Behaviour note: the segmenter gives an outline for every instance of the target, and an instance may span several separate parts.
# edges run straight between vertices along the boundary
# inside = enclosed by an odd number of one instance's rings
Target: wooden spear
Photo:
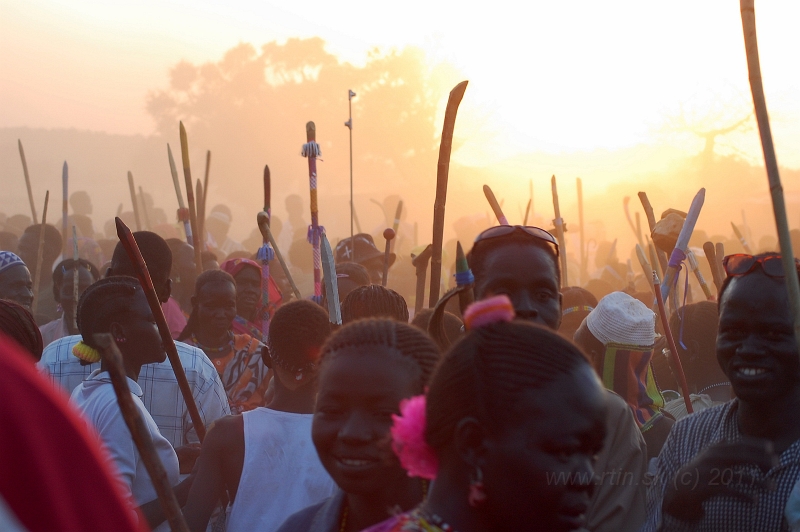
[[[127,174],[130,195],[132,203],[132,207],[134,215],[136,228],[137,232],[142,230],[141,225],[138,204],[132,173],[129,170]]]
[[[28,169],[24,150],[20,139],[18,139],[18,146],[21,159],[28,196],[32,215],[32,224],[34,225],[38,224],[38,219],[36,211]]]
[[[208,212],[207,209],[207,199],[209,183],[210,163],[211,158],[211,154],[210,150],[207,150],[206,163],[204,179],[203,184],[203,192],[204,192],[202,204],[202,211],[204,214]],[[205,219],[203,219],[203,224],[204,226]]]
[[[507,219],[502,210],[502,208],[499,203],[498,203],[494,194],[490,187],[487,185],[483,185],[483,190],[484,194],[498,221],[502,225],[510,225]]]
[[[79,255],[76,226],[74,224],[72,227],[73,253],[73,297],[72,306],[73,324],[72,322],[73,330],[78,331],[77,316],[77,306],[79,298]]]
[[[276,256],[291,286],[296,299],[302,299],[301,293],[297,287],[290,272],[274,239],[270,229],[269,221],[269,217],[267,213],[262,211],[257,216],[257,223],[263,238],[269,241]]]
[[[131,392],[128,385],[121,354],[110,333],[97,333],[93,338],[99,349],[110,378],[123,418],[130,432],[135,445],[150,477],[162,509],[173,532],[188,532],[188,528],[173,490],[169,482],[167,474],[156,450],[148,429],[131,397]]]
[[[796,269],[785,204],[776,155],[774,149],[760,70],[754,10],[754,0],[740,0],[740,5],[750,83],[768,178],[782,259],[788,293],[794,320],[795,338],[800,348],[800,282],[795,274]]]
[[[207,238],[205,228],[205,222],[206,220],[204,207],[205,201],[205,191],[199,179],[196,182],[196,193],[195,193],[197,208],[197,225],[200,238],[201,246],[206,248]],[[217,244],[221,246],[221,243]]]
[[[561,274],[562,288],[569,286],[568,280],[567,263],[567,253],[564,234],[564,223],[561,216],[558,196],[556,178],[554,174],[551,178],[551,184],[555,218],[554,223],[557,239],[559,243],[559,254],[561,261]]]
[[[588,259],[585,252],[584,215],[582,185],[582,181],[579,177],[576,179],[577,191],[579,226],[580,264],[580,277],[581,283],[586,283],[588,279]]]
[[[152,227],[150,222],[148,208],[145,198],[142,186],[139,186],[139,194],[138,196],[141,204],[142,212],[145,224],[145,228],[147,231],[151,231]]]
[[[391,251],[391,244],[396,235],[395,231],[391,228],[387,228],[383,233],[384,238],[386,242],[385,247],[383,266],[383,273],[381,283],[382,287],[386,287],[388,282],[388,274]]]
[[[713,281],[718,293],[721,288],[721,285],[723,280],[717,267],[716,251],[713,242],[705,242],[703,247],[711,272]]]
[[[69,191],[68,180],[68,166],[65,160],[62,167],[62,231],[61,233],[63,237],[62,244],[62,257],[66,257],[66,253],[68,240],[67,236],[68,226],[68,211],[69,207],[68,202]]]
[[[398,203],[396,210],[392,228],[396,236],[399,230],[401,218],[403,207],[403,200],[401,199]],[[391,243],[391,251],[394,251],[395,243],[395,239]]]
[[[47,211],[49,200],[49,189],[46,193],[42,218],[42,224],[40,225],[40,229],[37,253],[37,258],[35,268],[33,282],[33,290],[34,298],[31,307],[31,314],[35,316],[38,306],[40,281],[41,277],[43,254],[45,239],[45,235]]]
[[[203,442],[206,432],[204,424],[196,405],[168,325],[146,264],[143,258],[133,235],[130,230],[118,216],[115,220],[118,237],[132,265],[146,296],[151,311],[156,321],[163,345],[177,381],[178,385],[199,440]]]
[[[686,407],[689,414],[693,413],[693,408],[689,391],[685,375],[676,345],[670,329],[668,316],[667,317],[658,276],[652,272],[653,288],[655,294],[664,333],[667,340],[671,355],[669,359],[675,369],[678,376]]]
[[[179,129],[182,160],[184,173],[190,224],[192,233],[196,267],[196,272],[198,276],[203,272],[200,235],[198,231],[198,226],[196,208],[191,173],[188,149],[188,143],[186,131],[182,122],[179,122]]]
[[[732,229],[742,245],[746,253],[753,254],[753,252],[743,234],[735,224],[731,222]]]
[[[179,207],[178,214],[179,221],[183,223],[186,238],[188,245],[193,245],[194,242],[189,217],[189,212],[184,203],[177,171],[169,144],[167,144],[170,169]]]
[[[440,146],[437,168],[437,182],[434,206],[430,287],[429,298],[429,307],[434,308],[439,298],[441,279],[443,238],[446,200],[450,158],[455,122],[459,105],[467,87],[468,81],[462,81],[451,90],[446,108]]]

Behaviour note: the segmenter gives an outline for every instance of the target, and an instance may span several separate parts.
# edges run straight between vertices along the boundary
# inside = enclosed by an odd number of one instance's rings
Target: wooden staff
[[[531,207],[532,201],[530,198],[529,200],[526,207],[524,216],[523,221],[523,226],[527,226]]]
[[[385,248],[383,266],[383,273],[381,283],[383,287],[387,287],[388,278],[388,274],[391,250],[391,241],[395,238],[396,234],[394,230],[390,228],[388,228],[383,232],[383,236],[386,241]]]
[[[204,214],[208,212],[207,209],[207,198],[209,190],[209,180],[210,166],[211,154],[210,150],[207,150],[206,163],[204,179],[202,188],[204,193],[203,197],[202,206],[202,211]],[[206,220],[203,217],[203,227]]]
[[[72,303],[73,321],[73,326],[75,331],[78,331],[77,316],[77,306],[79,298],[79,252],[78,247],[76,226],[72,226],[73,252],[73,299]]]
[[[672,291],[673,285],[676,284],[678,274],[681,262],[688,252],[688,243],[700,214],[705,198],[705,188],[701,188],[695,196],[683,224],[674,248],[671,254],[667,269],[664,274],[665,278],[662,287],[662,298],[667,301]],[[677,310],[676,306],[673,310]]]
[[[33,290],[34,298],[31,307],[31,314],[35,316],[38,306],[40,281],[41,277],[43,254],[45,239],[45,235],[47,211],[49,200],[49,189],[46,193],[42,218],[42,223],[40,226],[40,231],[37,252],[36,266],[33,275]]]
[[[646,280],[652,276],[654,271],[650,263],[647,258],[643,249],[641,245],[636,244],[636,254]],[[652,283],[648,283],[652,290],[653,288]]]
[[[38,224],[38,219],[36,211],[28,169],[24,150],[20,139],[18,139],[18,146],[22,164],[25,182],[32,215],[32,224],[34,225]]]
[[[722,261],[725,256],[725,251],[723,243],[720,242],[715,244],[716,258],[717,269],[720,277],[723,281],[726,275]]]
[[[437,168],[437,182],[434,206],[430,286],[429,299],[429,307],[433,307],[438,302],[441,282],[443,235],[444,229],[445,209],[451,149],[454,129],[458,108],[466,89],[468,82],[464,80],[451,90],[446,108],[440,146]]]
[[[415,256],[412,253],[412,266],[414,266],[416,273],[415,311],[415,315],[421,311],[424,305],[424,296],[427,272],[428,265],[432,254],[432,247],[429,243],[422,252]]]
[[[178,214],[179,221],[183,223],[186,239],[188,244],[193,246],[194,243],[189,216],[189,212],[184,203],[177,171],[169,144],[167,144],[170,169],[179,207]]]
[[[275,253],[270,244],[270,240],[262,234],[262,245],[258,252],[257,258],[261,261],[261,278],[262,306],[268,313],[269,297],[270,262],[274,257]],[[271,223],[271,176],[269,166],[265,165],[263,173],[263,191],[264,195],[263,202],[264,204],[263,211],[267,216],[265,223],[269,226]],[[263,321],[262,334],[266,339],[268,333],[268,326],[270,315]]]
[[[280,251],[272,235],[268,221],[269,217],[266,212],[260,212],[257,217],[258,226],[264,238],[268,239],[283,270],[292,288],[294,294],[297,299],[303,299],[284,260]]]
[[[586,258],[584,225],[584,209],[583,204],[582,181],[580,177],[576,179],[578,205],[579,225],[580,265],[580,278],[582,283],[586,282],[588,278],[588,256]]]
[[[150,222],[148,208],[145,198],[142,186],[139,186],[139,199],[141,203],[142,212],[145,224],[146,231],[152,231],[152,226]]]
[[[118,216],[115,220],[118,237],[132,265],[146,296],[151,311],[156,321],[166,353],[174,373],[189,414],[199,439],[202,444],[206,433],[205,427],[196,405],[190,388],[173,339],[147,267],[132,233]]]
[[[136,228],[137,232],[142,230],[140,219],[138,203],[132,173],[128,170],[127,176],[129,187],[129,191],[132,203],[132,207],[134,215]]]
[[[399,230],[399,229],[403,207],[403,200],[401,199],[398,203],[396,210],[392,228],[396,236]],[[392,252],[394,249],[396,240],[393,240],[391,244]]]
[[[188,528],[165,470],[146,425],[133,401],[124,368],[122,356],[110,333],[98,333],[92,337],[98,346],[107,370],[124,420],[130,432],[134,443],[149,475],[164,514],[173,532],[188,532]]]
[[[686,255],[690,268],[695,275],[707,300],[712,301],[714,297],[711,292],[709,287],[702,273],[699,268],[698,262],[694,253],[691,249],[687,248]]]
[[[205,196],[205,191],[199,179],[196,182],[196,192],[195,194],[197,206],[197,225],[200,238],[201,247],[205,248],[207,244],[207,235],[205,229],[205,212],[204,208]]]
[[[712,242],[705,242],[703,247],[711,272],[713,281],[718,293],[720,291],[723,279],[721,278],[720,273],[717,267],[716,253],[714,245]]]
[[[502,208],[499,203],[498,203],[494,194],[490,187],[487,185],[483,185],[483,190],[484,194],[498,221],[502,225],[510,225],[507,219],[502,210]]]
[[[69,191],[68,180],[69,182],[68,173],[68,166],[65,160],[62,167],[62,231],[61,233],[63,237],[62,256],[65,257],[66,253],[68,240],[67,236],[68,230],[68,212],[69,206],[68,201]]]
[[[562,287],[568,287],[567,257],[564,233],[564,223],[561,216],[558,196],[556,178],[554,174],[551,178],[551,185],[555,218],[554,223],[557,237],[559,244],[559,255],[561,260],[562,276],[561,274]]]
[[[693,413],[693,409],[690,394],[680,358],[669,324],[669,320],[666,314],[660,283],[658,276],[653,272],[652,276],[653,282],[653,288],[658,306],[659,314],[671,354],[669,358],[678,376],[686,407],[689,414]]]
[[[741,243],[746,253],[753,254],[753,252],[743,234],[735,224],[731,221],[731,225],[736,236]]]
[[[794,273],[796,269],[783,192],[776,155],[775,154],[762,82],[755,24],[754,0],[740,0],[740,4],[750,84],[765,162],[776,224],[787,288],[794,319],[795,338],[800,348],[800,282]]]
[[[656,222],[654,212],[651,204],[645,192],[639,192],[638,194],[647,218],[650,235],[652,239],[652,234],[655,228]],[[655,250],[661,272],[666,271],[667,267],[667,260],[666,253],[655,248]]]
[[[319,223],[318,198],[318,180],[316,164],[316,160],[321,154],[321,150],[319,145],[316,141],[316,131],[314,122],[310,121],[306,124],[307,141],[303,146],[301,152],[302,156],[307,158],[308,162],[309,176],[310,198],[311,225],[308,235],[308,240],[312,247],[313,269],[314,267],[314,297],[317,302],[321,301],[322,290],[321,281],[321,260],[320,247],[321,243],[320,236],[321,231]]]
[[[198,229],[197,217],[195,200],[193,192],[193,188],[188,149],[188,141],[186,131],[184,125],[180,121],[179,126],[182,159],[189,212],[189,219],[192,233],[196,267],[196,272],[198,276],[203,272],[200,235]]]

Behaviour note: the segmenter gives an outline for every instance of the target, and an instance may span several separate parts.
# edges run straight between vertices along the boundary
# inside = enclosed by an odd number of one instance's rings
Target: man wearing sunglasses
[[[800,476],[800,363],[780,255],[771,253],[754,256],[738,255],[727,256],[723,263],[727,275],[719,294],[719,326],[716,348],[718,362],[731,383],[736,399],[687,417],[675,425],[661,452],[655,479],[648,492],[648,519],[645,530],[769,531],[789,529],[784,514],[791,491]]]
[[[501,294],[508,296],[514,307],[517,318],[533,322],[557,331],[562,319],[562,297],[560,291],[559,249],[555,237],[543,229],[530,226],[497,226],[484,231],[477,237],[467,259],[475,279],[475,298],[478,300]],[[604,446],[595,463],[595,473],[598,479],[586,518],[586,528],[595,532],[632,532],[638,530],[644,519],[645,491],[641,481],[646,470],[646,448],[643,438],[625,401],[609,390],[607,401],[608,411]]]

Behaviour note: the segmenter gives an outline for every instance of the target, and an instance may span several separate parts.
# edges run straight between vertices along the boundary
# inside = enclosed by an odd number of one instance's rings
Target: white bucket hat
[[[601,299],[597,306],[586,318],[586,324],[591,333],[601,342],[605,345],[611,343],[641,347],[651,347],[655,340],[655,314],[640,301],[623,292],[614,292]]]

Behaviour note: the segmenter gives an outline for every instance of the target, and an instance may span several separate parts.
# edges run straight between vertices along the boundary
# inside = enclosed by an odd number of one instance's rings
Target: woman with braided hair
[[[73,350],[77,357],[94,362],[100,360],[100,368],[94,372],[73,391],[71,399],[104,442],[129,495],[139,507],[149,526],[157,531],[169,529],[152,482],[121,413],[105,361],[100,358],[94,338],[96,333],[108,333],[112,335],[122,355],[124,369],[133,400],[149,432],[168,479],[180,504],[184,504],[193,476],[179,483],[179,464],[177,456],[169,441],[162,436],[155,422],[141,400],[143,393],[137,381],[143,365],[165,361],[166,356],[159,332],[142,287],[135,278],[121,276],[114,276],[99,281],[88,288],[80,299],[78,307],[78,323],[82,339]]]
[[[268,369],[264,364],[261,357],[262,342],[246,333],[236,334],[233,329],[233,322],[237,314],[237,302],[236,281],[229,273],[219,270],[208,270],[198,276],[195,285],[195,294],[191,297],[192,311],[186,325],[178,340],[202,349],[215,366],[224,386],[232,413],[237,414],[263,405],[269,381]]]
[[[395,512],[410,510],[422,501],[428,488],[427,481],[409,477],[392,451],[390,443],[392,416],[398,414],[401,404],[413,396],[423,393],[439,357],[438,348],[425,333],[409,325],[388,319],[371,319],[358,321],[346,326],[331,337],[323,348],[320,365],[318,397],[312,427],[312,437],[320,460],[340,489],[335,495],[288,518],[277,532],[357,532],[384,520]]]
[[[586,356],[573,344],[552,331],[530,323],[515,321],[510,299],[500,295],[474,304],[464,316],[469,332],[449,350],[434,374],[426,400],[406,404],[392,429],[395,449],[410,474],[435,479],[427,499],[416,509],[368,529],[372,532],[417,532],[522,530],[531,531],[569,531],[583,527],[594,482],[594,459],[603,446],[607,397]]]

